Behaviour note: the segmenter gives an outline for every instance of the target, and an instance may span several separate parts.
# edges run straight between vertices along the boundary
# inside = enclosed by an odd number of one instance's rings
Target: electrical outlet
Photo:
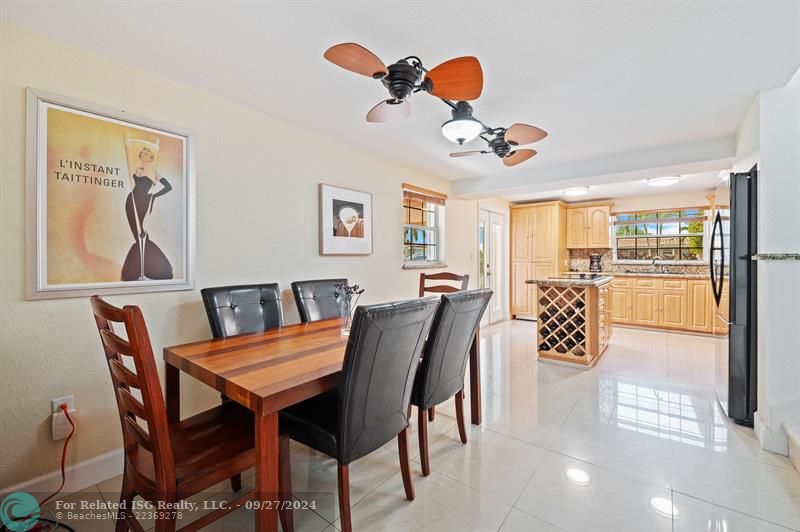
[[[65,396],[51,400],[51,413],[55,414],[61,412],[60,408],[62,404],[67,404],[67,409],[71,411],[75,409],[74,400],[74,396],[72,395]]]
[[[70,424],[65,413],[60,411],[60,412],[51,414],[51,436],[54,441],[65,439],[69,435],[72,430],[72,424]],[[69,409],[68,411],[73,423],[77,425],[77,411],[73,409]]]

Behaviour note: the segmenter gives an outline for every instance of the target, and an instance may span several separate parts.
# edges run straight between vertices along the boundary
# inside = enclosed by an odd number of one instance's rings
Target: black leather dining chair
[[[397,303],[361,306],[356,309],[352,328],[349,336],[338,388],[284,409],[280,415],[281,428],[286,430],[291,438],[336,459],[338,464],[338,483],[341,529],[345,532],[352,531],[349,495],[349,464],[373,452],[397,436],[401,470],[407,500],[414,500],[414,490],[411,480],[407,438],[408,414],[411,392],[423,347],[440,300],[433,297]]]
[[[481,319],[493,294],[491,289],[478,289],[442,295],[422,357],[420,367],[415,380],[411,403],[418,408],[418,434],[422,471],[425,476],[430,475],[430,462],[428,450],[427,434],[428,410],[454,396],[455,396],[457,425],[462,443],[466,443],[467,439],[463,408],[464,389],[464,377],[470,348],[478,330]]]
[[[283,318],[280,289],[277,283],[269,284],[257,284],[211,287],[202,289],[201,294],[214,338],[220,338],[261,331],[283,325]]]
[[[214,338],[221,338],[262,331],[281,326],[283,322],[280,287],[277,283],[211,287],[202,289],[201,294],[212,333]],[[231,478],[232,489],[238,492],[241,488],[241,475],[238,474]]]
[[[343,293],[336,297],[337,291],[335,284],[340,283],[347,283],[347,279],[323,279],[319,280],[296,281],[291,283],[292,290],[297,306],[300,318],[303,323],[338,317],[340,316],[340,308],[344,299]]]

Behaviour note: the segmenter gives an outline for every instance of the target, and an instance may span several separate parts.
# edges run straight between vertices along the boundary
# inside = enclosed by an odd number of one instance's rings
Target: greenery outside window
[[[650,262],[656,258],[663,261],[678,262],[704,262],[707,238],[707,212],[705,207],[696,207],[670,210],[640,211],[615,213],[613,221],[613,243],[614,261],[633,261]]]
[[[410,185],[403,184],[403,235],[404,267],[410,268],[423,267],[439,267],[444,265],[444,239],[445,195]]]

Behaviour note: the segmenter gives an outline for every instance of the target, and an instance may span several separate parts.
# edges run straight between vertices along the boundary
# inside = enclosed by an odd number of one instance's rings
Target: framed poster
[[[319,184],[320,244],[320,255],[368,255],[372,253],[372,195],[369,193],[357,191],[325,184]]]
[[[27,299],[36,299],[189,289],[194,287],[195,207],[193,146],[192,135],[181,129],[39,91],[27,90]]]

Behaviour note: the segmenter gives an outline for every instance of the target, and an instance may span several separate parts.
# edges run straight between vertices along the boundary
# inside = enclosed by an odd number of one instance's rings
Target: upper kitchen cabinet
[[[511,209],[511,258],[512,262],[531,262],[533,253],[533,243],[532,236],[533,232],[532,225],[532,219],[533,207],[524,207]]]
[[[599,248],[610,248],[609,225],[611,204],[604,204],[587,204],[570,206],[567,210],[567,248],[574,249]]]

